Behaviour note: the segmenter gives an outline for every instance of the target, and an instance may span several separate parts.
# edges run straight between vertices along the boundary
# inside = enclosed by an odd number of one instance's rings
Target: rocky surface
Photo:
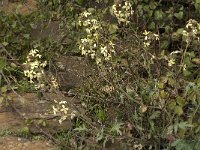
[[[53,150],[56,148],[50,143],[52,142],[46,141],[39,141],[37,140],[33,141],[22,138],[15,137],[9,136],[7,137],[0,137],[0,150]]]
[[[13,101],[12,105],[16,109],[11,108],[5,109],[1,109],[0,114],[0,132],[9,131],[19,131],[22,129],[27,127],[27,123],[24,123],[26,119],[30,120],[35,123],[30,124],[29,127],[30,133],[35,134],[43,134],[43,132],[47,133],[52,134],[61,130],[69,129],[71,126],[71,120],[66,120],[61,126],[58,122],[58,118],[53,115],[52,105],[54,100],[60,101],[64,99],[70,103],[76,104],[77,100],[74,96],[70,97],[61,97],[60,95],[53,93],[45,93],[43,97],[38,97],[37,93],[9,93],[9,97],[11,97]],[[89,73],[88,66],[84,62],[83,58],[79,57],[71,56],[63,56],[58,59],[55,63],[56,67],[56,71],[54,71],[55,75],[58,79],[62,90],[67,92],[72,89],[81,85],[85,76]],[[9,149],[13,149],[15,148],[20,150],[27,149],[38,149],[36,150],[45,149],[50,149],[54,147],[47,142],[41,141],[31,141],[27,139],[19,140],[15,137],[9,136],[11,137],[0,137],[0,150]],[[39,125],[40,129],[39,129],[34,125],[40,123],[43,119],[46,123],[45,127]],[[17,113],[15,109],[19,111]]]
[[[91,67],[87,65],[86,61],[83,57],[71,56],[62,56],[64,57],[59,57],[55,63],[57,69],[54,72],[53,70],[55,77],[56,75],[60,84],[61,88],[65,89],[67,91],[76,87],[79,87],[82,83],[85,77],[89,76],[89,74],[91,71]]]

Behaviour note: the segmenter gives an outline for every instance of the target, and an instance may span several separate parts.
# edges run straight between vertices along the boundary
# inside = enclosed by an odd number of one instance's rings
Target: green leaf
[[[140,15],[143,15],[144,11],[143,13],[143,5],[139,5],[138,4],[137,9]]]
[[[154,22],[152,22],[148,25],[148,29],[151,30],[155,30],[156,26]]]
[[[0,104],[1,106],[4,100],[4,97],[0,97]]]
[[[39,120],[38,121],[38,125],[40,125],[44,127],[48,126],[47,125],[46,121],[42,119],[41,119]]]
[[[78,5],[83,5],[84,1],[85,0],[76,0],[76,3],[80,4]]]
[[[22,128],[21,131],[22,132],[28,134],[30,131],[29,127],[26,126]]]
[[[159,82],[158,84],[158,88],[161,89],[163,89],[165,84],[163,82]]]
[[[2,93],[6,93],[7,92],[7,88],[8,87],[5,86],[1,87],[1,91]]]
[[[193,62],[199,65],[200,65],[200,58],[193,58],[192,61]]]
[[[182,116],[183,112],[182,107],[178,106],[175,106],[174,110],[175,108],[175,113],[180,116],[181,114]]]
[[[176,32],[178,34],[182,35],[184,29],[183,28],[179,28]]]
[[[187,122],[180,122],[178,125],[179,128],[184,129],[189,128],[194,126],[192,125]]]
[[[175,108],[176,104],[176,102],[170,102],[168,106],[169,109],[173,110]]]
[[[122,135],[122,133],[120,129],[122,128],[123,123],[121,123],[115,122],[112,127],[110,131],[114,133],[117,133],[118,135]]]
[[[154,119],[158,118],[160,116],[161,112],[159,111],[155,111],[150,117],[149,119],[153,120]]]
[[[187,70],[183,70],[183,73],[185,77],[187,77],[193,74],[191,72]]]
[[[143,7],[143,11],[144,10],[148,12],[150,10],[149,5],[144,5]]]
[[[6,46],[10,43],[5,42],[2,43],[3,46]]]
[[[132,88],[128,86],[126,86],[126,91],[129,96],[134,96],[134,92],[133,88]]]
[[[150,9],[154,10],[155,8],[156,10],[157,4],[157,3],[152,1],[151,0],[149,5]]]
[[[11,25],[13,29],[16,28],[17,22],[15,21],[14,20],[12,25]]]
[[[165,40],[161,42],[161,48],[163,49],[167,49],[170,43],[170,41],[169,40]]]
[[[185,103],[185,99],[182,97],[178,96],[176,99],[176,102],[180,105],[178,106],[182,106],[183,107]]]
[[[111,24],[110,26],[109,24],[109,30],[110,34],[113,34],[117,32],[118,28],[119,27],[115,24]]]
[[[95,12],[95,9],[93,8],[88,8],[88,12],[93,13]]]
[[[184,6],[183,6],[178,10],[184,10]]]
[[[176,82],[175,81],[173,78],[169,77],[168,80],[168,84],[172,86],[174,86]]]
[[[74,130],[79,132],[83,132],[88,130],[85,125],[84,123],[83,125],[76,128]]]
[[[17,65],[15,63],[11,63],[10,66],[14,68],[17,68]]]
[[[195,0],[195,3],[200,4],[200,0]]]
[[[178,19],[180,20],[183,19],[183,15],[184,15],[183,11],[178,12],[180,13],[175,13],[174,16]]]
[[[160,94],[161,98],[165,99],[168,95],[168,93],[163,90],[159,92],[161,93]]]
[[[6,62],[3,58],[0,58],[0,70],[3,70],[6,66],[7,63]]]
[[[98,142],[104,139],[104,133],[103,135],[104,130],[102,129],[98,134],[97,132],[96,142]]]
[[[164,14],[161,10],[157,10],[157,12],[156,10],[154,16],[155,20],[159,21],[163,19],[164,18]]]
[[[30,34],[23,34],[23,35],[25,39],[29,39],[30,38]]]

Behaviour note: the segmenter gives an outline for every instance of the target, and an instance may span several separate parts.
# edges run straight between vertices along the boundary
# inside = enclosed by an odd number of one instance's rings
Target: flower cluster
[[[25,63],[24,64],[24,65],[26,69],[24,71],[24,75],[29,78],[29,82],[32,83],[34,83],[34,81],[41,81],[41,79],[44,74],[44,68],[47,64],[47,62],[46,61],[42,61],[41,58],[42,57],[39,53],[39,50],[35,49],[32,49],[29,53],[27,57],[27,59]],[[44,84],[39,84],[41,85],[36,85],[36,88],[40,88],[44,86]]]
[[[172,58],[168,60],[168,66],[170,67],[174,65],[175,65],[175,60],[176,59]]]
[[[67,101],[61,101],[59,102],[55,100],[54,101],[56,104],[56,106],[53,106],[53,111],[54,115],[59,115],[60,117],[59,122],[60,124],[68,118],[70,117],[72,119],[76,116],[76,112],[75,111],[71,111],[71,114],[69,109],[70,108],[66,107]]]
[[[58,89],[59,85],[56,78],[52,75],[50,79],[50,83],[49,84],[50,90],[54,89]]]
[[[186,30],[183,30],[182,35],[183,33],[183,39],[188,43],[193,40],[196,39],[199,41],[200,39],[198,36],[198,35],[200,32],[200,25],[196,20],[190,19],[186,25]]]
[[[143,43],[145,48],[149,47],[152,41],[155,40],[159,40],[159,35],[158,34],[152,33],[148,31],[145,30],[143,34],[144,36],[144,42]]]
[[[133,149],[136,150],[142,150],[143,148],[142,144],[138,144],[135,142],[133,146]]]
[[[124,1],[124,4],[120,3],[118,4],[114,4],[112,7],[111,11],[113,15],[117,18],[119,24],[121,23],[125,23],[126,25],[131,22],[129,20],[130,17],[133,13],[132,7],[130,2],[128,1]]]
[[[115,53],[114,45],[112,41],[105,41],[102,34],[102,26],[100,22],[97,19],[91,18],[91,13],[86,11],[80,15],[79,24],[79,25],[84,27],[86,33],[86,37],[81,39],[80,41],[79,48],[81,51],[83,56],[84,55],[89,56],[96,61],[97,64],[101,64],[104,60],[106,61],[111,60],[112,54]]]
[[[49,75],[45,74],[44,69],[46,67],[47,63],[48,62],[44,61],[41,60],[42,56],[43,55],[39,54],[39,50],[35,49],[32,49],[27,56],[27,59],[23,65],[24,65],[26,69],[24,71],[24,75],[29,78],[29,82],[32,84],[34,84],[36,90],[39,90],[50,89],[50,92],[53,89],[57,89],[59,85],[56,79],[53,75]],[[46,79],[50,79],[49,81]]]

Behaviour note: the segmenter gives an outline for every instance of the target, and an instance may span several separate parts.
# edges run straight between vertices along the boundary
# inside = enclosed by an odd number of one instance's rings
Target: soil
[[[52,142],[46,141],[36,141],[38,140],[33,141],[22,138],[15,137],[9,136],[7,137],[0,137],[0,149],[3,150],[51,150],[55,149],[54,146],[50,143]]]

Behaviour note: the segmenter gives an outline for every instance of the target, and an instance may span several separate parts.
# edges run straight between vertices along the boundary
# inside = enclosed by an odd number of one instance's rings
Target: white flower
[[[46,68],[47,62],[48,61],[45,61],[39,65],[44,68],[45,66]]]
[[[150,32],[146,30],[143,32],[143,36],[144,35],[146,36],[150,34]]]
[[[171,55],[181,53],[181,51],[174,51],[169,54]]]
[[[42,56],[39,54],[39,50],[35,49],[31,49],[33,50],[30,50],[29,55],[28,53],[27,59],[24,64],[25,65],[30,69],[24,70],[24,75],[29,78],[29,82],[31,83],[38,82],[40,82],[35,84],[35,89],[40,89],[44,87],[44,84],[42,83],[41,82],[42,75],[44,74],[44,70],[42,69],[46,66],[47,62],[46,61],[42,62],[40,61],[42,60],[40,60]]]
[[[53,112],[55,116],[59,111],[54,105],[53,107]]]
[[[105,46],[100,48],[102,54],[104,54],[108,52],[107,47],[108,46]]]
[[[76,115],[76,111],[72,111],[71,115],[71,119],[73,119]]]
[[[150,42],[146,41],[148,42],[143,42],[145,48],[149,47],[150,46]]]
[[[93,53],[91,54],[90,55],[93,60],[95,57],[95,53]]]
[[[102,58],[96,58],[96,63],[99,64],[102,62],[101,59]]]
[[[87,28],[86,31],[89,35],[91,32],[91,30]]]
[[[153,34],[155,38],[155,40],[159,40],[159,35],[157,34]]]
[[[170,66],[170,67],[175,64],[175,59],[170,59],[168,62],[168,66]]]
[[[72,119],[76,116],[76,111],[71,111],[71,114],[69,111],[71,110],[66,106],[67,102],[68,101],[64,101],[58,102],[55,100],[54,101],[56,104],[56,106],[52,105],[54,106],[52,106],[54,115],[60,115],[60,119],[58,120],[60,124],[64,121],[69,117]]]
[[[185,63],[183,66],[183,70],[185,71],[187,67],[187,65]]]
[[[67,104],[67,101],[63,101],[59,102],[59,105],[63,104]]]
[[[42,56],[43,55],[37,54],[36,55],[37,58],[38,56],[39,60]]]
[[[85,17],[87,17],[91,15],[91,13],[86,11],[84,11],[82,15]]]
[[[29,55],[34,57],[36,53],[37,54],[39,51],[36,49],[34,49],[30,51],[29,54]]]
[[[131,3],[129,1],[125,1],[125,5],[124,3],[123,7],[121,3],[116,5],[117,4],[113,4],[112,8],[112,12],[115,17],[117,18],[119,23],[123,23],[127,24],[131,22],[128,20],[129,18],[133,13],[132,6],[131,8]]]
[[[103,36],[101,31],[102,27],[101,23],[96,19],[94,18],[88,18],[90,19],[85,19],[83,22],[84,29],[86,33],[86,37],[81,39],[79,44],[79,48],[81,51],[82,55],[90,56],[93,59],[95,59],[96,63],[99,64],[103,62],[103,60],[110,60],[111,56],[112,55],[110,54],[115,52],[114,47],[114,43],[113,45],[112,41],[107,42],[104,42],[105,40]]]

